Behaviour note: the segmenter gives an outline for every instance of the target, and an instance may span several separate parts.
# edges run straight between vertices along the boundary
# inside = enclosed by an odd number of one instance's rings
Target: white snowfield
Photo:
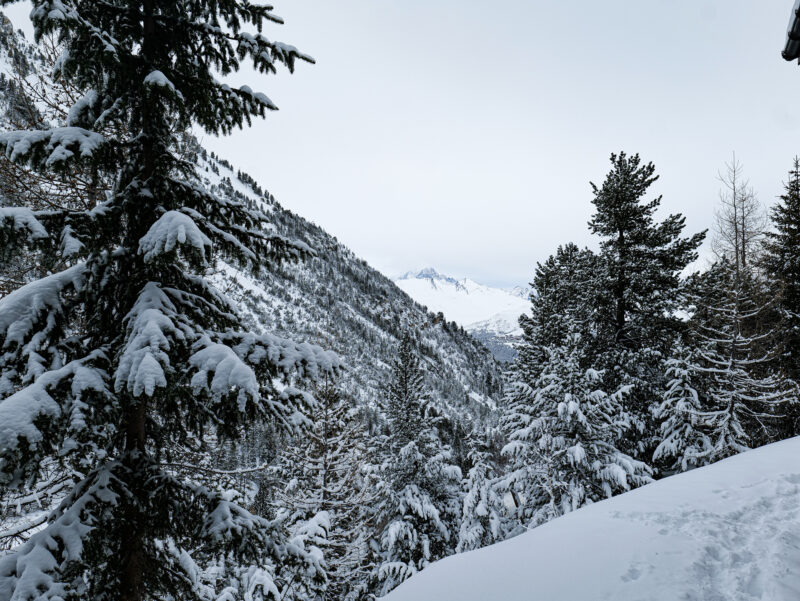
[[[677,475],[567,515],[509,541],[436,562],[383,599],[390,601],[800,601],[800,437],[735,456],[712,466]]]

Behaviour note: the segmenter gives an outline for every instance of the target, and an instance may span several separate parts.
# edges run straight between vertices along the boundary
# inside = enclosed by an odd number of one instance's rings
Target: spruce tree
[[[521,315],[519,322],[523,332],[521,344],[517,348],[518,354],[510,369],[510,377],[514,381],[532,384],[538,378],[540,370],[547,360],[546,347],[560,343],[568,333],[569,325],[578,321],[588,324],[592,318],[594,306],[594,295],[597,260],[596,255],[587,249],[580,250],[573,242],[562,246],[543,263],[538,264],[531,286],[531,315]],[[515,391],[507,390],[507,402],[514,402]],[[584,342],[589,345],[591,339],[588,330]]]
[[[460,510],[459,493],[461,471],[450,463],[450,452],[441,442],[429,414],[429,403],[422,370],[411,338],[407,333],[402,339],[394,365],[385,405],[388,433],[383,443],[381,463],[375,467],[373,479],[376,492],[373,520],[378,527],[374,546],[377,552],[371,590],[378,596],[383,596],[432,562],[452,554],[455,546],[457,514]]]
[[[696,336],[697,358],[690,370],[699,377],[700,411],[695,412],[696,426],[709,440],[703,444],[707,449],[693,451],[691,455],[694,465],[704,465],[772,441],[772,432],[786,410],[797,402],[795,387],[774,366],[774,349],[780,348],[777,339],[779,333],[769,326],[775,322],[768,316],[775,304],[769,289],[752,267],[737,267],[723,260],[703,276],[702,295],[697,302],[697,311],[692,324]]]
[[[795,158],[788,180],[784,185],[784,193],[771,212],[771,220],[774,230],[767,233],[765,264],[769,273],[779,284],[781,301],[783,352],[781,358],[781,366],[787,376],[800,385],[800,158]],[[796,434],[798,424],[794,424],[790,434]]]
[[[0,403],[0,493],[37,486],[43,465],[55,462],[80,476],[44,528],[0,560],[0,599],[211,599],[239,594],[278,600],[283,585],[276,574],[287,560],[314,565],[319,560],[277,538],[272,523],[252,515],[217,487],[201,484],[166,465],[167,455],[211,434],[218,440],[237,438],[245,425],[266,421],[290,431],[314,400],[292,386],[292,374],[314,376],[333,367],[336,360],[319,348],[241,329],[232,304],[203,277],[219,258],[258,272],[287,259],[302,258],[309,249],[271,233],[264,214],[256,208],[206,192],[196,181],[193,164],[178,153],[179,137],[195,124],[214,134],[225,134],[276,107],[265,95],[218,81],[214,74],[229,75],[247,58],[262,73],[309,58],[290,46],[268,40],[261,32],[264,22],[280,22],[270,8],[236,0],[126,1],[36,0],[31,14],[38,38],[55,33],[66,49],[56,65],[56,75],[86,93],[71,109],[66,127],[1,134],[0,146],[9,158],[43,171],[66,172],[81,164],[114,182],[107,195],[87,198],[85,210],[36,212],[19,207],[0,208],[0,242],[5,250],[36,245],[61,256],[67,267],[22,287],[0,301],[0,370],[3,399]],[[80,244],[80,253],[68,256],[59,241],[67,236]],[[128,133],[124,138],[107,135],[118,127]],[[210,582],[199,583],[200,574],[215,574]]]
[[[627,449],[641,459],[649,458],[656,432],[650,419],[651,405],[663,386],[663,362],[683,324],[676,315],[681,272],[697,257],[697,250],[705,236],[705,232],[683,238],[685,218],[678,214],[669,216],[659,223],[654,219],[662,198],[644,199],[657,177],[653,163],[643,164],[638,154],[629,156],[624,153],[611,155],[612,168],[601,186],[592,185],[596,212],[589,223],[590,231],[601,237],[600,276],[596,293],[598,341],[604,355],[600,367],[604,367],[609,390],[624,386],[631,387],[625,404],[635,418],[634,428],[628,433]]]
[[[538,452],[528,441],[518,439],[519,432],[525,431],[536,418],[539,407],[535,401],[535,391],[550,358],[549,350],[562,344],[578,325],[582,323],[582,351],[587,359],[595,350],[595,328],[591,327],[594,310],[594,291],[596,287],[597,257],[590,250],[580,250],[573,242],[559,247],[554,255],[538,265],[531,286],[531,316],[521,315],[520,322],[523,332],[522,342],[518,348],[518,355],[507,376],[506,394],[501,420],[501,428],[506,439],[518,438],[503,450],[508,459],[505,472],[499,482],[504,490],[510,495],[512,510],[504,513],[504,534],[518,534],[530,525],[535,501],[527,502],[538,495],[540,486],[539,469],[541,464]]]

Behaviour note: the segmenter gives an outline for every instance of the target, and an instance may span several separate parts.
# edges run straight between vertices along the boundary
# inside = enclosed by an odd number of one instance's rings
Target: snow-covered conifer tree
[[[279,511],[291,515],[291,521],[303,526],[318,516],[325,516],[328,527],[323,547],[327,569],[327,583],[319,598],[340,601],[357,598],[366,585],[368,576],[367,565],[368,512],[371,499],[364,481],[364,469],[366,461],[366,431],[357,410],[328,378],[316,397],[318,404],[311,416],[313,427],[296,438],[283,450],[275,470],[280,479],[288,483],[285,489],[277,491],[276,505]]]
[[[795,158],[793,167],[784,186],[785,190],[778,203],[772,208],[771,219],[774,231],[768,233],[767,238],[765,262],[770,275],[779,283],[781,292],[782,331],[783,353],[781,357],[781,366],[785,373],[796,383],[800,383],[800,158]],[[799,424],[795,424],[789,435],[797,434]]]
[[[600,266],[596,255],[587,249],[581,249],[573,243],[568,243],[559,247],[544,263],[538,264],[532,284],[531,317],[524,316],[521,321],[525,335],[525,346],[537,347],[543,350],[546,346],[561,343],[574,320],[587,321],[592,319],[594,308],[594,296],[597,283],[597,275]],[[542,353],[541,360],[546,360],[546,356]]]
[[[796,388],[775,367],[775,349],[781,347],[777,340],[778,333],[769,326],[774,322],[769,316],[775,302],[768,287],[751,266],[738,267],[724,260],[706,275],[705,292],[698,302],[698,311],[693,321],[697,339],[697,365],[693,369],[702,379],[704,394],[701,398],[702,411],[697,414],[700,428],[707,434],[710,442],[706,451],[693,453],[698,465],[711,463],[770,441],[772,428],[783,412],[797,402]]]
[[[34,243],[59,255],[66,268],[21,287],[0,302],[0,493],[37,486],[43,465],[54,462],[68,466],[77,479],[44,528],[0,560],[0,598],[31,599],[219,599],[241,594],[278,600],[283,584],[274,576],[282,563],[297,560],[313,569],[319,558],[276,537],[274,525],[249,513],[225,493],[169,467],[167,450],[180,449],[211,432],[219,439],[238,437],[244,425],[266,420],[290,431],[314,400],[293,386],[293,374],[312,377],[335,367],[335,357],[315,347],[241,329],[232,304],[203,277],[220,257],[257,272],[285,259],[298,259],[309,249],[273,234],[260,210],[207,193],[195,180],[194,167],[175,150],[180,136],[195,124],[213,133],[225,133],[276,107],[264,94],[218,81],[215,74],[227,75],[248,58],[261,73],[309,59],[293,47],[270,40],[261,33],[264,22],[280,22],[270,8],[237,0],[126,1],[34,0],[31,14],[38,36],[56,33],[65,47],[55,74],[86,93],[71,109],[66,127],[0,134],[0,146],[9,158],[40,170],[64,171],[84,163],[115,182],[102,198],[88,198],[86,209],[35,212],[23,207],[0,207],[0,242],[5,250]],[[124,139],[107,134],[117,123],[128,133]]]
[[[705,236],[704,232],[687,238],[681,237],[686,219],[680,214],[670,215],[660,223],[655,222],[655,214],[661,202],[661,197],[646,201],[644,197],[658,178],[652,163],[643,164],[638,154],[630,156],[621,153],[611,155],[612,168],[601,186],[592,184],[596,212],[589,223],[591,232],[601,237],[600,265],[598,284],[595,294],[597,341],[604,355],[598,366],[603,368],[609,389],[629,387],[625,405],[634,419],[625,448],[639,459],[648,460],[657,436],[650,418],[653,401],[663,388],[664,360],[683,324],[676,315],[681,273],[697,256],[697,250]]]
[[[522,342],[518,347],[518,354],[512,366],[509,376],[511,381],[531,384],[535,382],[548,358],[546,349],[550,346],[560,344],[568,333],[571,325],[577,322],[589,323],[593,316],[594,304],[593,296],[596,286],[597,258],[589,249],[579,249],[573,242],[561,246],[543,263],[538,264],[531,286],[531,316],[521,315],[519,322],[523,332]],[[527,402],[526,387],[512,386],[506,392],[506,407],[511,408],[520,404],[524,407]],[[586,346],[583,351],[590,354],[591,337],[587,335],[583,341]]]
[[[667,471],[684,471],[705,463],[701,458],[707,455],[712,445],[705,424],[705,393],[702,389],[704,379],[697,366],[697,352],[691,347],[679,345],[675,347],[674,356],[666,362],[666,378],[667,384],[661,404],[654,410],[654,418],[660,422],[660,441],[654,453],[653,460],[655,464],[664,464]]]
[[[484,432],[473,433],[468,440],[470,468],[464,481],[464,495],[461,522],[456,549],[459,553],[484,547],[504,539],[502,528],[503,499],[496,489],[498,474],[494,445],[496,437],[490,429]]]
[[[502,488],[512,494],[516,507],[513,517],[517,524],[516,531],[536,526],[585,505],[650,482],[650,467],[619,450],[616,445],[622,433],[630,428],[630,417],[623,406],[627,388],[619,389],[610,394],[604,391],[602,374],[593,368],[587,360],[585,349],[589,347],[582,337],[579,325],[573,323],[562,344],[545,348],[548,358],[535,382],[513,381],[510,385],[513,402],[504,422],[508,443],[502,451],[508,458],[508,469],[502,480]]]
[[[371,591],[381,597],[432,562],[452,554],[456,543],[456,524],[460,506],[459,486],[462,472],[450,463],[450,451],[442,445],[428,415],[428,401],[421,368],[410,336],[406,334],[401,342],[393,369],[393,376],[385,403],[388,432],[381,453],[381,463],[374,468],[374,479],[377,497],[372,518],[377,527],[376,538],[377,555]]]

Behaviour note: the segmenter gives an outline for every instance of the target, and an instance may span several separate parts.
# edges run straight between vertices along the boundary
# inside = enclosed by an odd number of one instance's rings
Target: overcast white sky
[[[466,0],[275,0],[276,9],[287,25],[268,28],[267,36],[294,44],[317,59],[317,66],[301,64],[294,76],[236,78],[269,95],[282,111],[226,139],[204,136],[204,144],[259,180],[287,208],[319,224],[388,275],[428,265],[456,276],[467,276],[487,284],[514,285],[529,281],[535,265],[563,242],[591,243],[585,224],[592,211],[589,181],[602,182],[611,151],[627,150],[655,163],[662,178],[655,191],[664,195],[664,211],[686,213],[690,232],[711,227],[719,186],[715,175],[735,150],[762,201],[773,203],[794,155],[800,153],[800,68],[780,58],[793,0],[499,0],[491,3]]]

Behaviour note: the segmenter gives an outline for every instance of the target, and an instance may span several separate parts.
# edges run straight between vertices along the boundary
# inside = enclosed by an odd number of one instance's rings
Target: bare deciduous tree
[[[715,235],[712,241],[712,248],[718,258],[729,260],[737,272],[752,263],[758,254],[767,224],[767,218],[763,207],[749,182],[743,175],[743,166],[733,154],[732,162],[726,163],[724,172],[719,173],[718,178],[724,187],[720,190],[720,207],[715,213],[716,220]]]

